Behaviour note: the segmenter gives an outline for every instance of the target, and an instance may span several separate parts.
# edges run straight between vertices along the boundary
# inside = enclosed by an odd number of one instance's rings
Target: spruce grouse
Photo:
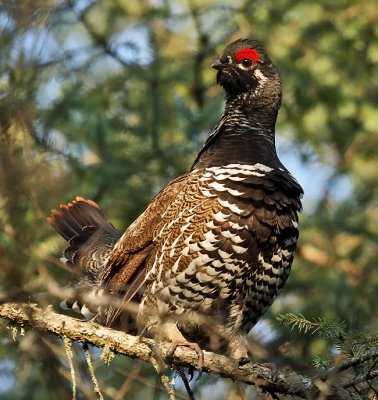
[[[210,328],[226,340],[230,356],[237,359],[247,357],[245,336],[273,302],[288,278],[295,251],[298,234],[298,213],[301,209],[302,188],[278,159],[275,147],[275,123],[281,100],[281,79],[277,69],[265,52],[254,40],[239,39],[227,46],[221,56],[210,65],[217,70],[217,81],[226,91],[226,104],[224,114],[199,153],[190,172],[170,182],[151,202],[135,222],[120,236],[110,222],[104,217],[96,203],[79,197],[70,204],[60,206],[60,211],[53,210],[49,223],[70,243],[64,254],[64,261],[73,265],[78,272],[71,286],[76,289],[74,296],[63,303],[87,316],[100,311],[90,301],[91,296],[99,296],[103,293],[110,293],[112,297],[121,299],[121,303],[114,302],[103,310],[109,326],[129,313],[122,311],[131,300],[136,301],[138,327],[154,323],[161,338],[171,342],[171,354],[179,344],[191,347],[200,354],[198,343],[205,347]]]

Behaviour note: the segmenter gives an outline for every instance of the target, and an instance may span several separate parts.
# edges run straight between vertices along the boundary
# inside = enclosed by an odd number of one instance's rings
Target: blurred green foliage
[[[132,222],[156,192],[171,179],[187,171],[208,134],[220,117],[223,105],[222,90],[215,85],[215,73],[207,67],[220,53],[226,44],[239,37],[252,37],[261,41],[281,71],[284,85],[284,96],[277,129],[283,144],[279,151],[285,161],[286,152],[296,159],[292,172],[312,194],[304,199],[299,248],[288,284],[279,299],[251,334],[257,345],[263,346],[261,357],[304,373],[312,369],[312,360],[336,360],[341,357],[327,338],[308,335],[278,324],[274,317],[279,313],[302,313],[308,318],[336,319],[345,322],[351,331],[363,333],[377,329],[377,246],[378,116],[377,111],[378,9],[374,3],[355,0],[260,1],[132,0],[3,0],[0,9],[0,300],[33,300],[45,305],[58,302],[50,283],[55,280],[64,285],[68,276],[57,260],[64,244],[44,220],[51,209],[80,195],[98,201],[108,217],[121,232]],[[0,398],[5,399],[71,399],[70,378],[62,343],[49,336],[30,331],[13,343],[5,321],[0,321]],[[96,370],[105,399],[158,398],[153,368],[119,356],[106,368],[94,350]],[[195,388],[199,398],[238,398],[235,385],[205,376]],[[95,398],[81,349],[76,345],[76,360],[79,377],[79,398]],[[254,388],[246,388],[248,398],[255,398]]]

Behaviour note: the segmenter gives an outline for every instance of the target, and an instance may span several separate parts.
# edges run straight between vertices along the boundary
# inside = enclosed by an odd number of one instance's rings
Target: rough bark
[[[154,340],[145,338],[140,340],[134,336],[90,322],[84,321],[54,312],[50,309],[43,310],[35,304],[17,303],[2,303],[0,307],[0,317],[22,325],[27,325],[40,330],[52,333],[60,337],[92,345],[101,348],[106,348],[111,351],[148,362],[153,362],[154,353],[153,349]],[[236,365],[235,361],[227,357],[210,352],[204,351],[204,371],[215,375],[258,386],[263,390],[273,393],[292,395],[307,399],[316,399],[325,385],[331,394],[326,399],[339,399],[345,400],[359,398],[339,385],[328,384],[326,374],[319,380],[313,379],[296,374],[291,371],[275,371],[263,365],[249,364],[240,367]],[[191,349],[184,347],[178,347],[172,360],[172,367],[191,367],[196,368],[197,354]],[[159,343],[159,353],[165,357],[169,347],[169,343]]]

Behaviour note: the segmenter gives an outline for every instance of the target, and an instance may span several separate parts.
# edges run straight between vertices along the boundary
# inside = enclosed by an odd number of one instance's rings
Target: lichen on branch
[[[65,339],[95,346],[116,353],[148,362],[153,358],[153,347],[155,343],[152,339],[144,338],[143,339],[91,322],[84,321],[54,312],[50,309],[43,310],[37,304],[19,303],[2,303],[0,307],[0,317],[21,325],[48,332]],[[327,384],[327,373],[322,374],[322,385],[319,385],[319,376],[317,380],[287,371],[275,371],[263,365],[249,363],[240,368],[235,361],[227,357],[210,352],[204,351],[204,371],[208,373],[259,387],[263,390],[272,393],[294,395],[303,398],[316,398],[321,392],[321,387],[326,385],[331,394],[327,399],[357,399],[356,395],[346,390],[341,385]],[[191,349],[184,347],[178,347],[174,355],[171,366],[175,369],[186,367],[196,368],[197,360],[197,354]],[[170,346],[169,343],[159,343],[159,351],[164,359]],[[371,358],[378,358],[378,351],[369,354]],[[334,373],[335,369],[329,369]]]

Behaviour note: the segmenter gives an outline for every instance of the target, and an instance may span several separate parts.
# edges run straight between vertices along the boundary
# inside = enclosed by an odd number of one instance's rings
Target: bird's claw
[[[198,357],[197,369],[199,372],[198,376],[195,381],[198,381],[202,375],[202,371],[204,366],[204,357],[203,352],[198,343],[185,341],[176,340],[171,343],[171,344],[167,352],[166,358],[171,361],[173,357],[175,351],[178,346],[185,346],[190,348],[195,351]],[[193,370],[190,370],[190,382],[193,378]]]

